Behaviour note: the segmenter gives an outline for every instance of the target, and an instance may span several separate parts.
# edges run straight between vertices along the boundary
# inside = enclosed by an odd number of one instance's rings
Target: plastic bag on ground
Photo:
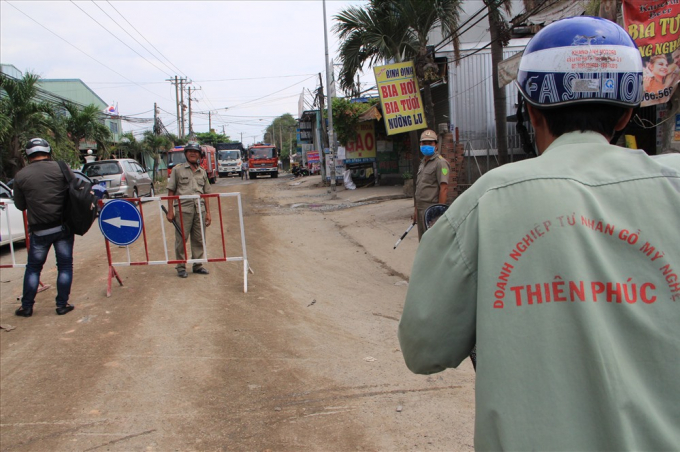
[[[344,176],[344,185],[345,189],[350,190],[352,190],[356,189],[356,185],[352,182],[351,172],[348,168],[344,173],[343,178]]]

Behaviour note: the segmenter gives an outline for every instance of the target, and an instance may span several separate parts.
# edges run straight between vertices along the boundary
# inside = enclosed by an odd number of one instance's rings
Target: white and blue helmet
[[[626,107],[638,107],[643,97],[643,77],[642,58],[632,38],[617,24],[608,20],[596,17],[579,16],[556,21],[539,31],[528,44],[521,59],[516,83],[526,101],[536,107],[547,108],[579,103],[603,103]]]
[[[47,141],[41,138],[34,138],[29,140],[25,148],[26,155],[30,156],[37,153],[51,154],[51,147]]]

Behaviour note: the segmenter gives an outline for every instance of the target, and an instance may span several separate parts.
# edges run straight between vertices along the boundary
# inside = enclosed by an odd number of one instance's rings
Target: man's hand
[[[169,209],[166,215],[167,220],[172,223],[175,217],[174,209],[170,208],[172,209]]]
[[[206,226],[207,227],[211,225],[211,216],[209,212],[206,212],[205,222]]]

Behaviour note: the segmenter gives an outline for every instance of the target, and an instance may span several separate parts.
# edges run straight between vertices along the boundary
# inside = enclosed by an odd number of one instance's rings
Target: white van
[[[226,150],[217,150],[218,170],[219,176],[222,177],[228,176],[232,174],[240,176],[242,171],[242,163],[241,152],[237,149],[230,149]]]

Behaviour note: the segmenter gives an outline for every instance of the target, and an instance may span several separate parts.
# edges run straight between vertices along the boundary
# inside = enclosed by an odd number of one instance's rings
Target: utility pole
[[[325,55],[326,77],[326,84],[329,88],[328,109],[328,136],[330,152],[330,166],[331,188],[332,198],[336,198],[336,170],[335,172],[337,146],[334,134],[332,110],[332,99],[330,96],[331,72],[333,69],[329,65],[328,39],[327,36],[326,11],[326,1],[323,0],[323,12]]]
[[[183,89],[183,85],[188,82],[186,78],[180,78],[176,76],[172,79],[165,79],[175,86],[176,102],[177,133],[180,138],[183,138],[184,134],[184,122]]]
[[[184,91],[183,86],[182,79],[180,79],[180,91],[181,113],[181,125],[180,138],[183,139],[185,135],[185,118],[184,111],[185,107],[184,102]]]
[[[191,86],[187,87],[188,93],[188,120],[189,132],[189,136],[193,135],[192,123],[191,112],[192,114],[191,104],[192,100],[191,95]]]
[[[209,132],[213,131],[212,130],[211,123],[211,111],[208,111],[209,119]]]
[[[188,117],[189,131],[188,135],[193,137],[194,133],[192,123],[192,100],[198,102],[198,100],[192,98],[191,96],[192,90],[191,86],[188,86],[187,91],[188,89]],[[194,92],[201,89],[201,88],[196,89],[195,87],[193,90]]]
[[[317,95],[318,95],[320,112],[321,118],[321,126],[322,132],[321,137],[322,145],[322,149],[320,153],[320,162],[322,169],[322,174],[324,181],[326,176],[326,170],[325,166],[327,161],[329,162],[329,172],[330,170],[330,156],[326,156],[326,154],[322,150],[329,147],[329,139],[325,121],[323,120],[324,102],[323,82],[322,80],[321,73],[319,73],[319,78],[320,86]]]
[[[158,110],[157,103],[154,103],[154,124],[152,130],[155,136],[160,135],[160,128],[158,124]],[[154,153],[154,159],[153,170],[152,181],[155,182],[157,173],[158,163],[158,149],[153,149]]]

